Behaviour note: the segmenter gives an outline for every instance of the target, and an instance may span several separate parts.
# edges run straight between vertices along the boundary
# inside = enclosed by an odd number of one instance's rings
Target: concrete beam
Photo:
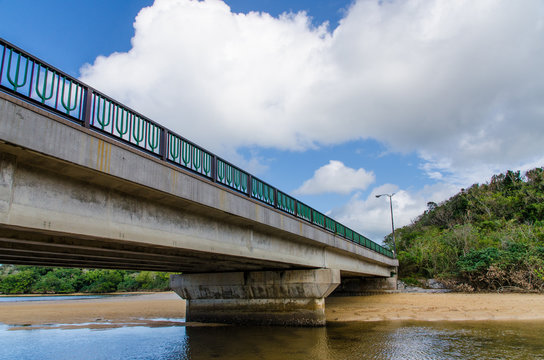
[[[131,241],[119,241],[62,234],[49,231],[27,231],[19,229],[0,227],[0,255],[18,252],[24,253],[19,260],[12,257],[6,257],[0,263],[11,264],[21,264],[20,260],[39,261],[45,266],[63,266],[57,262],[53,263],[53,258],[62,257],[71,260],[71,264],[79,264],[79,267],[93,267],[108,268],[97,261],[93,264],[92,260],[111,259],[116,268],[134,269],[140,266],[142,270],[151,270],[173,272],[194,272],[197,267],[201,271],[235,271],[239,269],[252,270],[260,270],[265,266],[269,268],[280,269],[290,268],[288,265],[264,261],[231,256],[227,258],[217,254],[205,253],[190,251],[186,249],[170,247],[162,247],[150,244],[135,243]],[[51,263],[47,263],[46,257],[50,258]]]
[[[177,275],[172,275],[170,279],[170,286],[181,297],[187,300],[187,321],[225,323],[271,325],[310,326],[325,326],[325,304],[324,299],[340,284],[340,271],[329,269],[270,271]]]

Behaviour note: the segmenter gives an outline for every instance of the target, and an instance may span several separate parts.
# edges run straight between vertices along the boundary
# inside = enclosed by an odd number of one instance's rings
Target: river
[[[310,360],[363,359],[544,359],[544,321],[485,321],[435,322],[395,321],[329,323],[325,328],[309,328],[210,326],[184,326],[183,319],[159,319],[144,326],[126,326],[93,330],[93,323],[74,329],[52,325],[37,327],[28,326],[25,330],[17,330],[7,325],[0,324],[0,359],[33,359],[76,359],[80,360],[91,359],[166,359],[170,360],[229,359],[243,360],[248,359]]]

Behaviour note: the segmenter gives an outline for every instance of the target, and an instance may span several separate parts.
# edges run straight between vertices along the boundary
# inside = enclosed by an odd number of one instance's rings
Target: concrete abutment
[[[391,277],[343,277],[341,283],[334,291],[331,295],[334,296],[359,296],[379,293],[388,292],[393,292],[397,291],[397,283],[398,277],[396,267],[391,273]]]
[[[172,275],[170,281],[171,288],[181,297],[187,300],[187,321],[244,324],[302,326],[325,326],[325,299],[340,283],[340,271],[331,269],[311,269],[306,270],[266,271],[194,274]]]

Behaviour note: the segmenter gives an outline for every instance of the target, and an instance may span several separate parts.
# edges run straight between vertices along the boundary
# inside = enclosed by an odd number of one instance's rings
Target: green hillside
[[[519,172],[509,171],[504,174],[496,175],[486,184],[476,184],[466,189],[440,204],[428,203],[428,209],[411,224],[396,231],[398,258],[400,263],[399,276],[409,281],[418,278],[440,278],[462,290],[498,290],[506,288],[516,288],[535,291],[544,291],[544,168],[534,168],[523,175]],[[385,242],[391,245],[392,240],[390,235]]]

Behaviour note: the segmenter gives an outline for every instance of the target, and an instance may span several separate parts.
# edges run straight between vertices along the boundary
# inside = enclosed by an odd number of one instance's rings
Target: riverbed
[[[519,294],[394,294],[359,297],[326,299],[328,326],[321,328],[248,327],[196,324],[186,323],[184,318],[185,304],[173,292],[132,296],[54,300],[0,302],[0,355],[0,359],[212,359],[364,359],[544,359],[544,296]]]
[[[345,297],[330,297],[326,299],[326,317],[328,322],[371,321],[468,321],[503,320],[507,321],[534,320],[544,320],[544,294],[521,294],[473,293],[469,294],[455,293],[398,293],[367,296]],[[75,298],[68,296],[59,297],[51,296],[44,301],[32,301],[34,297],[17,297],[20,301],[0,301],[0,323],[18,325],[37,325],[44,324],[104,322],[115,323],[129,322],[138,319],[171,318],[185,318],[185,302],[173,292],[157,293],[108,296],[98,298],[81,296]]]

